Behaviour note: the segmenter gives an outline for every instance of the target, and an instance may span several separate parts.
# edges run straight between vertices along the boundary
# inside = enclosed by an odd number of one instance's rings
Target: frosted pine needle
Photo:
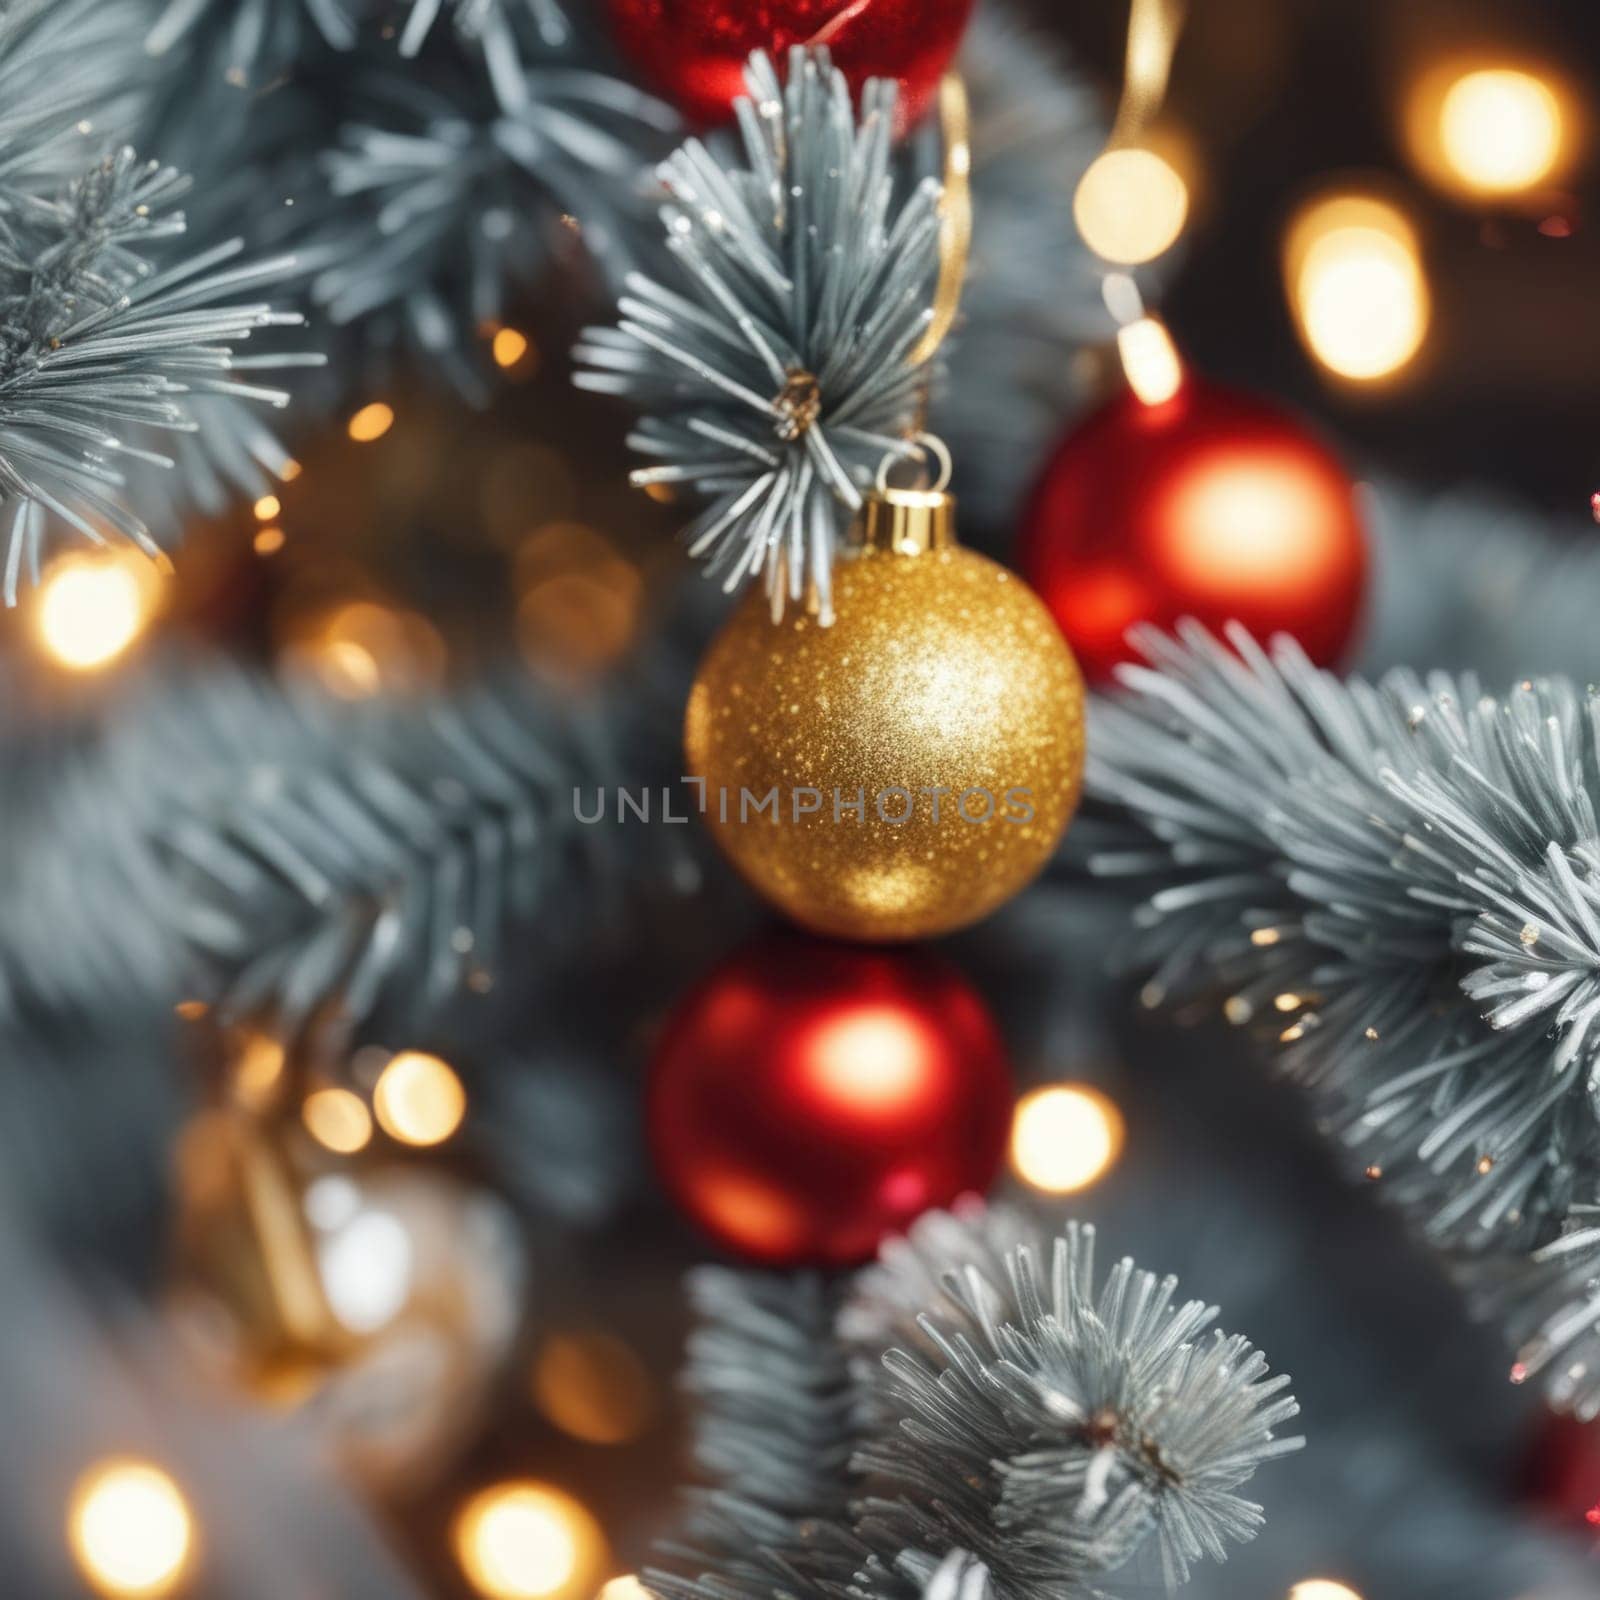
[[[1316,1091],[1323,1122],[1442,1245],[1508,1265],[1558,1237],[1575,1207],[1600,1195],[1600,1137],[1593,1091],[1600,1053],[1600,700],[1560,679],[1521,682],[1502,695],[1485,694],[1473,677],[1393,671],[1376,686],[1319,672],[1285,639],[1268,655],[1237,629],[1226,647],[1195,627],[1176,641],[1148,632],[1141,641],[1155,668],[1125,669],[1130,697],[1098,707],[1090,786],[1135,819],[1139,836],[1098,858],[1102,873],[1147,877],[1155,886],[1137,913],[1136,950],[1155,967],[1155,994],[1214,986],[1233,1021],[1271,1018],[1287,1071]],[[1277,995],[1293,998],[1292,1016],[1274,1014]]]
[[[730,589],[760,573],[776,609],[814,589],[822,615],[829,615],[829,577],[836,546],[885,455],[906,456],[929,374],[909,359],[926,325],[937,264],[938,185],[930,178],[900,203],[891,166],[895,86],[875,81],[865,88],[858,122],[847,85],[823,51],[794,51],[784,86],[768,58],[757,54],[747,69],[748,96],[736,103],[745,164],[735,166],[724,149],[691,139],[661,167],[668,248],[683,269],[678,288],[632,273],[617,328],[590,329],[579,349],[581,387],[628,396],[649,410],[629,438],[634,448],[657,463],[634,472],[636,485],[686,486],[711,502],[687,529],[690,547]]]
[[[1300,1447],[1302,1440],[1275,1436],[1299,1408],[1248,1341],[1209,1330],[1217,1311],[1199,1301],[1175,1302],[1176,1279],[1159,1279],[1124,1258],[1097,1288],[1093,1228],[1071,1224],[1062,1237],[1008,1250],[1002,1276],[992,1266],[995,1241],[1008,1229],[977,1214],[955,1229],[950,1218],[934,1218],[927,1251],[945,1259],[946,1305],[929,1309],[908,1334],[910,1347],[889,1350],[872,1388],[879,1428],[857,1458],[874,1489],[860,1526],[867,1542],[937,1550],[957,1543],[986,1564],[996,1594],[1018,1600],[1093,1593],[1153,1538],[1167,1584],[1182,1583],[1199,1558],[1225,1559],[1228,1544],[1252,1538],[1262,1521],[1260,1508],[1236,1493],[1261,1464]],[[908,1266],[914,1283],[923,1269],[914,1251],[863,1288],[880,1291]],[[951,1247],[966,1233],[967,1259]]]
[[[195,428],[190,406],[195,397],[222,394],[281,406],[288,398],[282,391],[241,381],[233,347],[263,328],[299,324],[299,315],[275,311],[258,292],[287,273],[287,260],[238,265],[239,243],[227,242],[155,272],[144,253],[149,245],[183,232],[183,216],[174,206],[186,183],[177,171],[140,160],[126,147],[97,163],[57,198],[0,192],[0,520],[6,550],[4,588],[7,603],[14,602],[22,570],[37,574],[45,525],[53,518],[98,543],[119,534],[156,556],[159,542],[121,492],[126,462],[169,464],[165,456],[128,436],[144,429],[180,432]]]
[[[971,1204],[954,1213],[931,1212],[852,1285],[707,1270],[691,1280],[701,1324],[691,1343],[689,1386],[699,1402],[695,1453],[715,1484],[696,1498],[688,1542],[668,1549],[677,1571],[649,1574],[650,1587],[670,1600],[828,1600],[1087,1600],[1153,1542],[1169,1582],[1182,1581],[1191,1564],[1255,1533],[1261,1512],[1236,1492],[1261,1464],[1300,1445],[1275,1433],[1298,1409],[1245,1340],[1206,1332],[1216,1313],[1199,1302],[1177,1305],[1174,1280],[1158,1280],[1124,1260],[1096,1287],[1092,1229],[1072,1227],[1052,1242],[1021,1213]]]

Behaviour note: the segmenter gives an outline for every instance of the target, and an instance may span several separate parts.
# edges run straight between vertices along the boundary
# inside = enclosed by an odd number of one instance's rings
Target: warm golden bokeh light
[[[1443,58],[1413,80],[1404,103],[1404,130],[1412,161],[1436,185],[1470,201],[1502,201],[1547,189],[1566,175],[1584,145],[1584,106],[1558,69],[1541,62],[1511,62],[1482,54]]]
[[[471,1585],[487,1600],[591,1600],[606,1566],[605,1538],[593,1516],[573,1497],[551,1486],[533,1482],[513,1482],[490,1487],[471,1499],[458,1516],[454,1530],[454,1546],[459,1564]]]
[[[651,1593],[634,1574],[627,1574],[609,1580],[600,1590],[598,1600],[653,1600]]]
[[[1363,1600],[1357,1591],[1339,1582],[1325,1579],[1312,1579],[1295,1584],[1289,1592],[1288,1600]]]
[[[34,602],[34,622],[41,647],[56,663],[72,671],[91,672],[107,666],[125,652],[145,630],[158,606],[162,581],[160,570],[140,552],[127,550],[76,553],[57,560],[44,574]]]
[[[498,366],[504,369],[510,369],[524,362],[530,351],[530,342],[526,335],[514,328],[503,327],[494,332],[491,345],[493,358]]]
[[[392,1138],[412,1146],[432,1146],[447,1140],[458,1128],[466,1111],[466,1094],[460,1079],[444,1060],[424,1052],[406,1051],[395,1055],[385,1067],[374,1090],[374,1107],[380,1127]]]
[[[151,1463],[121,1458],[97,1464],[79,1482],[73,1491],[68,1517],[68,1543],[82,1576],[101,1594],[110,1597],[158,1597],[172,1594],[187,1573],[194,1545],[194,1529],[190,1509],[173,1479]]]
[[[358,1152],[369,1143],[372,1133],[372,1119],[363,1101],[350,1090],[338,1087],[319,1089],[308,1095],[302,1106],[302,1120],[307,1130],[318,1143],[334,1153],[351,1154]]]
[[[613,1336],[601,1332],[553,1333],[543,1342],[534,1366],[533,1390],[536,1403],[547,1420],[568,1434],[587,1443],[613,1445],[635,1438],[648,1425],[654,1410],[654,1391],[644,1365],[627,1345]]]
[[[265,1034],[253,1033],[246,1038],[240,1048],[234,1064],[232,1078],[234,1095],[239,1104],[247,1109],[259,1111],[265,1108],[274,1096],[282,1079],[286,1058],[282,1044]]]
[[[1465,186],[1486,194],[1512,194],[1529,188],[1548,178],[1558,163],[1564,145],[1562,104],[1551,87],[1530,73],[1504,68],[1471,71],[1458,78],[1444,94],[1438,115],[1439,148],[1445,161]]]
[[[1412,361],[1424,343],[1431,315],[1431,298],[1415,231],[1398,209],[1382,200],[1357,194],[1321,198],[1302,209],[1292,222],[1285,242],[1286,287],[1301,335],[1314,357],[1331,372],[1353,381],[1371,382],[1392,376]]]
[[[283,527],[275,525],[269,525],[258,530],[253,541],[253,547],[257,554],[264,556],[270,556],[282,549],[286,538]]]
[[[1176,395],[1183,382],[1183,368],[1175,346],[1165,326],[1157,318],[1145,316],[1120,328],[1117,337],[1119,354],[1129,385],[1141,401],[1147,405],[1162,404]]]
[[[516,574],[520,595],[517,619],[518,641],[529,664],[542,670],[586,676],[614,664],[634,639],[645,591],[638,568],[620,555],[606,536],[580,522],[558,521],[544,525],[523,542],[517,553]]]
[[[444,674],[448,654],[442,637],[433,624],[416,612],[394,608],[364,599],[344,604],[318,619],[309,621],[287,651],[288,658],[318,679],[324,689],[342,699],[357,700],[384,694],[420,694],[437,686]]]
[[[270,522],[279,516],[282,508],[280,499],[276,495],[268,494],[257,499],[254,504],[253,511],[257,519],[263,522]]]
[[[1124,1123],[1120,1111],[1108,1097],[1088,1085],[1062,1084],[1038,1089],[1023,1097],[1016,1108],[1010,1145],[1012,1166],[1024,1181],[1048,1194],[1070,1194],[1089,1187],[1114,1166],[1124,1143]]]
[[[1166,160],[1149,149],[1123,148],[1105,152],[1086,169],[1075,193],[1073,207],[1078,228],[1087,245],[1104,259],[1124,266],[1149,262],[1169,248],[1178,239],[1187,216],[1189,192],[1181,176]]]
[[[395,419],[394,411],[388,404],[381,402],[371,402],[354,413],[349,420],[347,429],[349,437],[356,442],[373,442],[389,431]]]

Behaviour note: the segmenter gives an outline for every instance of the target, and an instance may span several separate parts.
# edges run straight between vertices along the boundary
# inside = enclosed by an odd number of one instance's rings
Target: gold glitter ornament
[[[909,940],[941,934],[981,919],[1025,887],[1051,856],[1079,801],[1084,753],[1085,694],[1079,669],[1048,610],[1020,578],[954,541],[954,500],[939,489],[889,489],[868,499],[855,547],[835,567],[832,625],[801,615],[773,621],[764,594],[750,592],[706,651],[689,698],[685,731],[687,771],[702,783],[700,807],[721,848],[752,887],[795,921],[819,933],[859,940]]]

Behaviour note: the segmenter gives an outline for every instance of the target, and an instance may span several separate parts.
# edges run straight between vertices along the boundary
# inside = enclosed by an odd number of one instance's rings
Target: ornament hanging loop
[[[918,433],[912,441],[924,463],[930,456],[937,465],[937,475],[930,487],[904,488],[890,485],[889,473],[906,458],[895,452],[886,453],[878,467],[872,492],[865,498],[862,514],[855,527],[853,541],[859,548],[902,555],[919,555],[928,551],[953,547],[957,543],[955,523],[956,499],[947,492],[953,473],[953,461],[944,441],[931,433]]]
[[[911,366],[921,366],[932,359],[955,323],[966,278],[973,231],[973,208],[971,185],[970,105],[965,83],[958,72],[945,73],[939,90],[939,115],[944,154],[944,170],[940,202],[939,271],[929,325],[907,359]]]

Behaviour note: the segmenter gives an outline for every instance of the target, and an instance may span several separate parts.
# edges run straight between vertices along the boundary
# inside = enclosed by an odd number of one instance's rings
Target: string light
[[[363,1101],[350,1090],[338,1087],[319,1089],[308,1096],[302,1106],[302,1120],[307,1130],[318,1143],[334,1153],[351,1154],[358,1152],[369,1143],[372,1133],[372,1119]]]
[[[1515,193],[1547,177],[1560,155],[1562,140],[1561,105],[1550,87],[1529,73],[1506,69],[1474,71],[1458,79],[1445,94],[1440,112],[1439,129],[1443,154],[1465,184],[1488,193]]]
[[[598,1600],[655,1600],[636,1575],[628,1574],[609,1580],[600,1590]]]
[[[381,402],[372,402],[359,409],[350,418],[347,427],[349,437],[356,442],[371,442],[380,438],[389,431],[395,419],[394,411],[388,404]]]
[[[645,1369],[633,1351],[619,1339],[603,1333],[555,1333],[544,1341],[535,1364],[533,1386],[535,1401],[546,1419],[568,1434],[587,1443],[615,1445],[636,1437],[647,1426],[654,1409],[653,1389]]]
[[[515,328],[503,327],[494,332],[491,344],[492,356],[497,365],[503,369],[510,369],[524,363],[531,350],[531,345],[527,336]]]
[[[161,571],[139,551],[116,551],[73,554],[56,561],[44,575],[36,598],[35,625],[42,648],[56,663],[72,671],[89,672],[104,668],[123,654],[145,630],[158,607]]]
[[[1157,318],[1144,316],[1119,328],[1117,338],[1119,355],[1130,387],[1144,404],[1153,406],[1165,403],[1177,394],[1183,382],[1183,368],[1174,343],[1164,324]]]
[[[100,1594],[120,1600],[152,1600],[173,1593],[188,1571],[194,1546],[194,1528],[190,1509],[174,1481],[154,1464],[134,1459],[115,1459],[96,1464],[77,1484],[71,1498],[68,1520],[68,1545],[83,1576]]]
[[[1011,1158],[1014,1169],[1029,1184],[1049,1194],[1075,1193],[1092,1185],[1110,1169],[1120,1154],[1124,1140],[1124,1121],[1116,1105],[1099,1091],[1086,1085],[1060,1084],[1033,1091],[1020,1101],[1014,1119],[1011,1140]]]
[[[590,1600],[606,1561],[604,1536],[594,1518],[577,1500],[553,1486],[526,1481],[500,1484],[480,1492],[459,1513],[453,1534],[457,1559],[470,1584],[487,1600]]]
[[[1572,97],[1554,74],[1541,67],[1514,67],[1500,62],[1455,60],[1435,67],[1412,85],[1406,110],[1406,129],[1413,159],[1438,185],[1474,198],[1508,198],[1548,184],[1570,163],[1575,141]]]
[[[1120,148],[1103,152],[1085,171],[1074,194],[1074,217],[1086,245],[1103,259],[1123,266],[1149,262],[1168,250],[1181,233],[1188,213],[1188,189],[1179,173],[1163,157],[1146,148]]]
[[[289,659],[314,675],[329,692],[343,699],[360,700],[386,693],[421,693],[436,686],[443,677],[448,652],[439,631],[422,615],[366,600],[350,602],[308,622],[287,651]]]
[[[1290,1589],[1288,1600],[1362,1600],[1361,1596],[1353,1589],[1342,1583],[1325,1579],[1310,1579],[1296,1584]]]
[[[1423,345],[1430,321],[1431,300],[1414,228],[1394,206],[1369,196],[1342,194],[1316,200],[1296,214],[1284,243],[1287,289],[1302,338],[1316,359],[1336,375],[1359,382],[1372,382],[1391,377],[1410,363]]]
[[[412,1146],[432,1146],[447,1140],[459,1126],[466,1111],[466,1094],[459,1078],[443,1059],[421,1052],[409,1051],[396,1054],[384,1069],[374,1091],[374,1106],[379,1124],[390,1137]]]

